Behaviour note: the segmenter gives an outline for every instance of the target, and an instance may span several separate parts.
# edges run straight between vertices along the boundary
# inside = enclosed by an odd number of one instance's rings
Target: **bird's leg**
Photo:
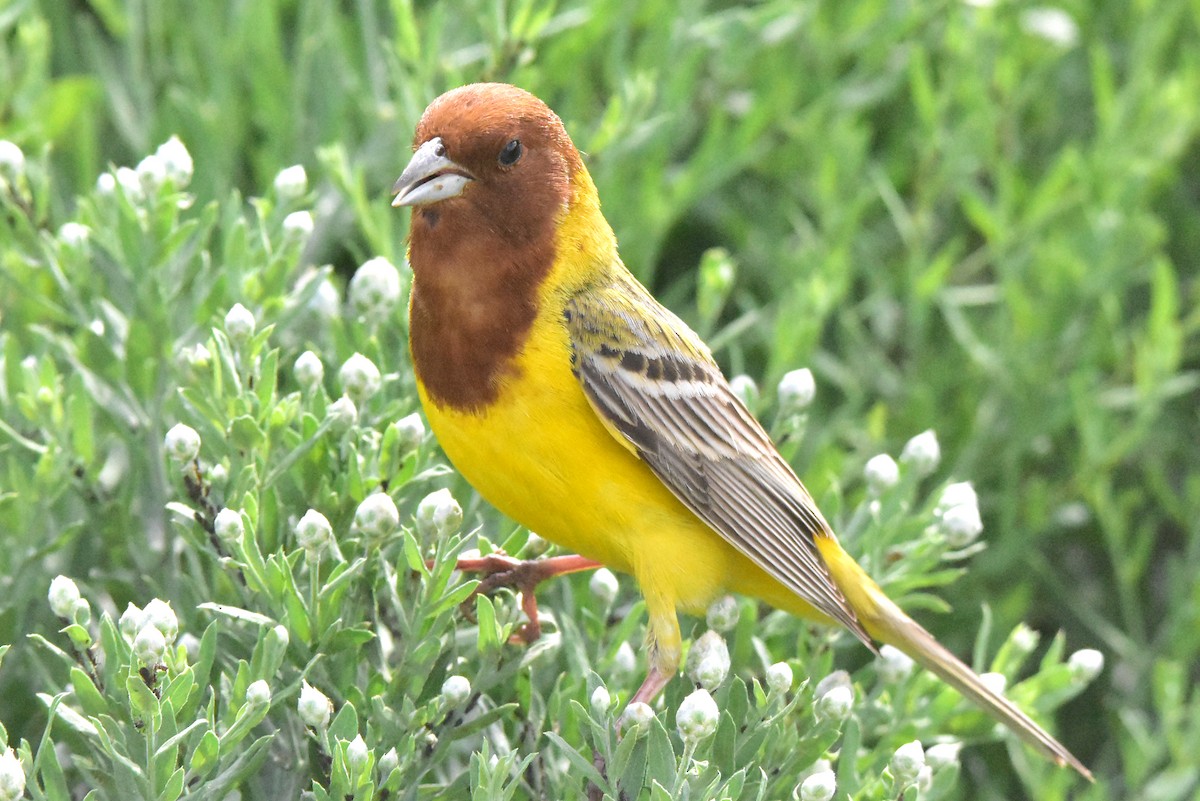
[[[645,597],[648,613],[648,628],[646,637],[648,652],[649,669],[646,678],[630,700],[630,704],[638,702],[652,703],[678,671],[682,650],[682,640],[674,603],[656,594],[646,593]],[[618,734],[620,731],[620,721],[618,721]]]
[[[544,580],[557,576],[602,567],[602,563],[576,555],[567,555],[531,560],[520,560],[501,554],[491,554],[486,556],[457,560],[458,571],[481,573],[483,577],[478,587],[464,603],[469,604],[478,593],[489,593],[502,587],[512,587],[522,595],[522,607],[528,618],[528,622],[520,627],[511,638],[512,642],[531,643],[540,637],[541,631],[535,594],[535,587]]]

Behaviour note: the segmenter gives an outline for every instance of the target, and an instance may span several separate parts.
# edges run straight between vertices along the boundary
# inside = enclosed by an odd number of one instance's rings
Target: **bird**
[[[484,571],[483,589],[509,582],[521,589],[530,639],[539,633],[533,587],[546,577],[604,566],[633,576],[646,603],[648,672],[631,701],[652,702],[678,670],[682,649],[678,612],[700,613],[726,592],[748,595],[803,618],[845,627],[874,652],[877,642],[893,645],[958,690],[1043,755],[1091,780],[1091,773],[1069,750],[939,643],[895,604],[843,548],[805,486],[727,381],[706,345],[680,318],[658,302],[622,263],[613,230],[602,213],[597,188],[560,118],[535,94],[505,83],[476,83],[449,90],[431,102],[416,125],[411,159],[392,188],[393,206],[411,208],[407,254],[413,277],[409,303],[409,347],[420,401],[433,433],[455,469],[497,510],[573,554],[525,562],[499,554],[459,562],[459,568]]]

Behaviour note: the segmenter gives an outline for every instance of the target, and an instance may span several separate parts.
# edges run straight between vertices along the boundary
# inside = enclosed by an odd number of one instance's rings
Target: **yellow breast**
[[[644,587],[649,583],[668,591],[683,608],[701,609],[728,585],[731,566],[744,560],[679,502],[632,452],[611,435],[592,409],[570,367],[570,345],[560,314],[540,313],[516,362],[517,369],[493,404],[478,412],[463,412],[431,402],[422,390],[422,400],[432,429],[451,462],[483,496],[499,510],[552,542],[621,571],[635,574]]]

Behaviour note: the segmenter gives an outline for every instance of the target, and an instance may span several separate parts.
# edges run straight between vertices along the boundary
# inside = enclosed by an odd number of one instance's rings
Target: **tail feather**
[[[880,613],[875,624],[866,627],[883,641],[903,651],[918,663],[938,676],[1007,727],[1023,740],[1059,765],[1069,766],[1090,781],[1094,781],[1092,774],[1070,751],[1035,722],[1011,701],[987,686],[975,672],[945,648],[927,631],[888,600],[876,611]]]
[[[1069,766],[1090,781],[1094,781],[1092,774],[1073,754],[1007,698],[986,686],[977,674],[945,648],[927,631],[909,617],[893,602],[883,592],[852,558],[841,549],[833,538],[818,538],[817,544],[835,580],[866,630],[872,637],[899,649],[953,687],[1040,752],[1059,765]]]

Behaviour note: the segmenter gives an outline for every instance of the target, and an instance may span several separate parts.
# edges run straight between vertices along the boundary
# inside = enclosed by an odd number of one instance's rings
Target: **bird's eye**
[[[498,156],[498,163],[502,166],[509,167],[515,164],[521,157],[523,153],[523,148],[519,139],[512,139],[503,147]]]

